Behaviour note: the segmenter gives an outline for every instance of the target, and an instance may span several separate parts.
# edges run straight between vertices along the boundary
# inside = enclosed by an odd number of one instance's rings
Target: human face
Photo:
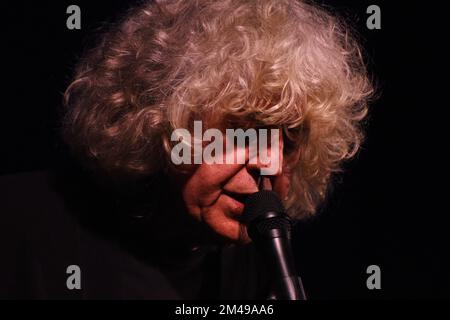
[[[180,179],[182,197],[188,213],[198,220],[204,223],[216,233],[230,240],[245,242],[249,241],[245,226],[239,221],[239,217],[243,214],[245,197],[258,191],[258,181],[261,167],[265,166],[259,160],[254,164],[249,164],[247,145],[246,150],[246,162],[242,164],[209,164],[203,163],[195,167],[192,173]],[[271,176],[264,176],[270,178],[274,191],[283,199],[287,196],[289,188],[289,174],[283,164],[283,138],[280,136],[279,151],[279,170]],[[273,152],[270,145],[267,151],[269,155]],[[235,147],[234,152],[238,151]]]

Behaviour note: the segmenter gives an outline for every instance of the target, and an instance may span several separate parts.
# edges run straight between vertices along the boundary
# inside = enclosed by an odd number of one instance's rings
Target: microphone
[[[296,273],[293,254],[290,241],[291,239],[291,229],[292,225],[291,220],[286,213],[281,201],[276,193],[270,190],[263,189],[247,197],[242,220],[247,226],[247,231],[249,236],[252,240],[268,267],[270,274],[274,275],[272,286],[273,291],[269,299],[282,300],[307,300],[300,277]],[[261,178],[264,180],[269,181],[267,178]],[[263,186],[268,183],[264,182]]]

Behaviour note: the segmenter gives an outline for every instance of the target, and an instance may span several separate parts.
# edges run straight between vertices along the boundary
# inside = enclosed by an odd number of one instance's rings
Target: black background
[[[376,81],[379,97],[371,106],[367,127],[367,139],[361,151],[353,162],[347,164],[345,173],[335,178],[332,195],[316,217],[297,226],[294,241],[298,265],[307,293],[311,299],[326,298],[430,298],[449,297],[450,281],[446,238],[446,210],[437,205],[438,189],[442,189],[427,179],[430,174],[438,175],[438,164],[428,159],[437,150],[424,133],[434,120],[427,121],[426,108],[432,108],[426,88],[433,80],[425,77],[426,68],[424,56],[432,46],[421,25],[422,7],[409,1],[320,1],[343,15],[361,34],[369,68]],[[58,118],[61,108],[62,95],[71,78],[73,67],[83,51],[94,41],[97,30],[116,20],[136,1],[10,1],[2,14],[3,52],[2,79],[2,106],[0,116],[0,175],[48,168],[65,151],[58,139]],[[68,30],[66,26],[66,8],[71,4],[80,5],[82,15],[82,30]],[[368,30],[366,26],[366,8],[372,4],[380,5],[382,15],[382,30]],[[381,290],[368,290],[366,286],[366,268],[373,264],[381,267]]]

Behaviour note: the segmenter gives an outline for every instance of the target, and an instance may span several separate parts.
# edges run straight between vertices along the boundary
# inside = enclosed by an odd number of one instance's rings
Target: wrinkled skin
[[[246,164],[209,164],[203,163],[192,168],[191,174],[174,177],[180,189],[183,201],[188,214],[207,225],[213,232],[229,240],[243,242],[249,242],[245,227],[238,220],[244,209],[243,198],[248,195],[258,191],[258,179],[260,175],[260,169],[263,165],[259,161],[255,164],[249,164],[248,147],[246,147]],[[289,174],[283,164],[283,141],[280,137],[279,150],[279,169],[277,173],[271,176],[263,176],[270,179],[274,191],[283,199],[287,196],[289,188]],[[271,146],[267,152],[271,153]]]

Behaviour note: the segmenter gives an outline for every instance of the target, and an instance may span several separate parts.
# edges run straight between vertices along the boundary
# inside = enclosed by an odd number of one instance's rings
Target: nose
[[[284,146],[283,139],[282,135],[278,135],[270,138],[271,142],[269,146],[261,148],[259,145],[257,155],[255,159],[249,159],[246,166],[248,171],[256,171],[259,173],[257,176],[261,175],[266,176],[277,176],[282,174],[283,162],[283,154]]]
[[[259,150],[256,159],[248,159],[245,166],[242,167],[232,178],[227,181],[223,188],[226,192],[245,194],[250,194],[259,191],[258,182],[263,170],[274,166],[274,161],[276,167],[274,170],[270,170],[268,174],[262,175],[271,179],[272,179],[282,174],[283,162],[283,146],[284,148],[282,137],[279,138],[279,143],[272,144],[265,150]],[[262,155],[262,151],[267,154]],[[265,156],[267,159],[263,159]],[[269,162],[265,161],[269,159]]]

